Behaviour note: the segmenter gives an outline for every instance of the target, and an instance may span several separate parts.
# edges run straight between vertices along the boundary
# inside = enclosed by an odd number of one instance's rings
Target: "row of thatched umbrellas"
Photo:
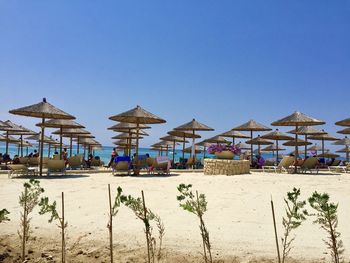
[[[185,151],[190,152],[193,157],[199,150],[195,146],[203,146],[205,150],[209,143],[227,143],[226,138],[231,138],[234,145],[236,138],[250,138],[246,143],[250,145],[251,160],[253,155],[253,145],[258,145],[259,154],[261,145],[270,145],[262,150],[269,151],[276,151],[276,157],[278,162],[278,151],[285,150],[278,145],[279,141],[287,141],[282,145],[295,147],[295,158],[297,158],[299,153],[299,146],[305,146],[305,154],[309,149],[306,147],[312,143],[307,140],[320,140],[322,143],[322,156],[326,156],[324,145],[324,141],[336,141],[336,144],[342,144],[347,146],[338,152],[346,152],[348,157],[348,139],[339,140],[335,137],[330,135],[323,130],[319,130],[311,126],[326,124],[325,122],[308,116],[300,112],[296,112],[286,117],[270,124],[273,126],[291,126],[295,129],[288,132],[295,135],[295,138],[277,129],[274,131],[270,128],[253,120],[251,120],[231,130],[205,140],[195,145],[195,140],[202,137],[196,133],[199,131],[212,131],[214,129],[193,119],[192,121],[179,126],[168,132],[166,136],[161,137],[159,142],[151,145],[151,149],[168,152],[172,147],[173,153],[173,162],[175,157],[175,147],[177,143],[182,143],[183,159]],[[114,143],[120,147],[128,149],[129,155],[132,147],[136,147],[136,156],[138,152],[139,138],[149,135],[142,130],[150,127],[145,124],[165,123],[166,121],[138,106],[129,111],[110,117],[111,121],[112,120],[121,122],[109,128],[114,131],[123,133],[113,137],[115,139],[123,139]],[[269,133],[253,138],[253,132],[264,132],[271,131]],[[191,149],[185,149],[185,143],[188,143],[187,139],[192,139],[192,145]],[[344,134],[350,134],[350,127],[338,132]],[[335,123],[338,125],[350,125],[345,121]],[[243,131],[250,132],[250,137],[240,132]],[[305,140],[300,140],[299,135],[305,136]],[[136,145],[132,144],[132,139],[136,139]],[[247,146],[238,145],[241,149]],[[275,141],[275,145],[271,140]]]
[[[44,147],[44,143],[53,144],[57,142],[45,136],[45,128],[58,128],[58,130],[52,133],[60,136],[59,149],[60,147],[60,158],[62,158],[62,145],[63,147],[62,137],[70,137],[70,157],[72,154],[72,139],[77,137],[78,149],[79,152],[79,143],[84,144],[84,151],[87,144],[90,151],[90,147],[101,146],[97,141],[93,140],[94,136],[89,132],[81,128],[86,128],[74,121],[75,117],[59,109],[47,102],[45,97],[42,102],[28,106],[8,111],[12,114],[32,117],[41,119],[41,122],[35,125],[41,128],[40,135],[23,127],[17,125],[9,121],[0,123],[0,130],[6,131],[6,153],[8,153],[8,143],[10,142],[8,139],[9,134],[21,136],[21,144],[23,144],[23,136],[32,135],[32,139],[38,139],[39,145],[39,156],[40,154],[39,171],[40,175],[42,175],[43,152]],[[20,155],[24,155],[22,151]]]

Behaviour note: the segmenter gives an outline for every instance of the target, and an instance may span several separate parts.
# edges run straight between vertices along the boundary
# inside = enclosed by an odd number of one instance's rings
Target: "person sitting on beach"
[[[3,159],[3,155],[4,154],[0,153],[0,165],[2,163]]]
[[[113,148],[111,155],[111,158],[109,163],[108,164],[108,168],[110,168],[114,161],[115,157],[119,156],[118,155],[117,150],[116,152],[116,148]]]
[[[15,155],[13,159],[12,164],[20,164],[20,160],[18,155]]]
[[[39,154],[37,150],[34,150],[34,155],[33,153],[32,157],[39,157]]]
[[[62,159],[67,161],[68,159],[68,155],[67,148],[64,148],[61,154],[62,155]]]
[[[260,169],[265,165],[265,160],[261,155],[257,155],[256,158],[255,168]]]
[[[9,154],[5,153],[3,156],[3,162],[7,163],[12,161],[12,159],[11,159]]]

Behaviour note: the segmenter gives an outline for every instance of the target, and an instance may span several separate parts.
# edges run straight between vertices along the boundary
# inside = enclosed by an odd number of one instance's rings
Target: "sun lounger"
[[[169,158],[165,156],[159,156],[157,157],[156,157],[154,162],[153,169],[153,173],[157,172],[158,174],[160,173],[165,174],[169,174],[170,172],[170,166],[171,166]]]
[[[29,158],[27,157],[20,157],[19,159],[19,163],[27,166],[29,162]]]
[[[329,171],[333,172],[337,172],[346,173],[350,171],[350,166],[349,164],[347,165],[342,165],[334,166],[330,166],[328,167]]]
[[[290,168],[294,161],[294,157],[290,156],[285,156],[280,162],[277,166],[262,166],[263,172],[268,172],[266,171],[272,170],[276,173],[279,173],[288,172],[289,167]]]
[[[65,161],[63,160],[49,160],[47,164],[47,175],[50,175],[52,173],[61,173],[63,175],[67,174],[66,173],[66,168]]]
[[[10,164],[12,165],[7,165],[10,169],[8,173],[8,178],[12,178],[15,174],[20,175],[28,175],[29,171],[27,166],[23,164]]]
[[[306,159],[305,159],[303,163],[301,164],[299,168],[298,168],[300,172],[305,173],[308,171],[311,173],[313,172],[311,171],[316,171],[317,174],[319,170],[319,162],[317,158],[315,157],[310,157]]]
[[[28,165],[31,166],[38,166],[39,164],[39,157],[30,157],[32,158],[28,158]]]
[[[96,159],[94,158],[91,160],[90,167],[99,167],[103,164],[102,163],[100,159]]]
[[[129,176],[130,172],[130,166],[131,160],[129,156],[118,156],[116,157],[115,157],[114,161],[112,164],[112,175],[114,175],[121,174],[123,171],[124,173],[126,172]]]
[[[73,156],[68,159],[68,164],[70,169],[81,169],[82,165],[82,157],[80,156]]]

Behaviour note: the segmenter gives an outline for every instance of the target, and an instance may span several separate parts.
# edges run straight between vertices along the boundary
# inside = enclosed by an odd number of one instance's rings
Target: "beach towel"
[[[168,164],[167,169],[169,170],[171,167],[171,163],[168,157],[166,156],[157,156],[156,158],[156,162],[159,164],[163,163],[167,163]]]
[[[117,164],[117,163],[123,161],[127,161],[130,165],[131,161],[131,160],[129,156],[118,156],[114,158],[114,163]]]
[[[138,160],[142,161],[140,160],[145,160],[149,157],[146,155],[138,155]]]

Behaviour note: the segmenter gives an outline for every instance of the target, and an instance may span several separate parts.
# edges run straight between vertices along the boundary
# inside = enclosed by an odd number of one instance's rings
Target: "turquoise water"
[[[109,162],[111,154],[113,147],[109,146],[103,146],[103,148],[95,151],[95,156],[99,156],[105,163]],[[147,148],[140,148],[138,154],[143,155],[147,153],[152,157],[158,156],[158,151],[154,151]],[[9,145],[9,153],[11,158],[18,153],[18,146]],[[179,148],[175,152],[175,162],[179,161],[182,156],[182,152]],[[276,158],[273,154],[269,153],[262,153],[263,159],[274,159]],[[1,144],[0,147],[0,153],[5,153],[5,145]],[[46,146],[44,149],[44,156],[48,156],[48,149]],[[77,149],[74,144],[73,148],[73,155],[77,154]],[[33,152],[36,148],[28,147],[28,153]],[[199,154],[196,154],[196,157],[202,159],[203,157],[203,153]],[[168,155],[171,160],[173,156],[172,151],[169,151]],[[206,153],[206,158],[212,158],[215,156]],[[23,154],[27,156],[27,148],[23,148]],[[51,148],[50,155],[52,156],[54,152],[54,148]],[[189,158],[190,154],[185,152],[185,158]],[[118,155],[123,155],[123,151],[118,151]],[[83,152],[83,148],[80,148],[80,154],[84,153]],[[345,159],[340,157],[339,159]],[[59,151],[59,148],[56,149]],[[165,152],[162,153],[165,155]],[[68,151],[69,154],[69,148]],[[87,156],[87,151],[86,154]]]

